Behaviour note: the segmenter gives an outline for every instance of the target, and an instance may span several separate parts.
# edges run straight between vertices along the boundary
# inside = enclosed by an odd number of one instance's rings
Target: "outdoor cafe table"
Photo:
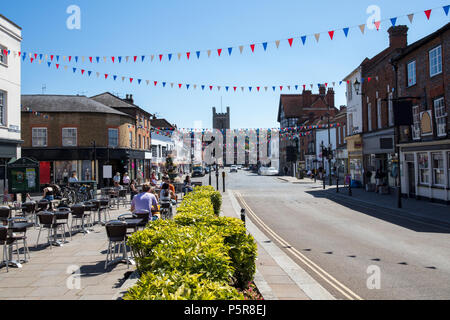
[[[34,224],[32,223],[18,222],[13,222],[7,226],[5,226],[10,234],[10,235],[15,232],[17,232],[21,230],[30,228],[34,226]],[[18,268],[22,268],[22,266],[21,261],[12,260],[13,258],[13,243],[12,243],[8,245],[8,254],[9,266],[15,267]]]

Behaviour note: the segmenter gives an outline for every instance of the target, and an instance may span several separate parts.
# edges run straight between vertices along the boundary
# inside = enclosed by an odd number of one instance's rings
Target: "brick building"
[[[281,95],[280,99],[278,115],[278,120],[281,132],[284,130],[296,130],[297,128],[313,122],[316,119],[322,117],[334,117],[338,111],[335,105],[335,94],[332,88],[326,89],[324,85],[320,85],[318,94],[314,94],[309,90],[304,90],[302,94],[296,95]],[[307,162],[316,160],[315,135],[313,131],[310,135],[303,137],[288,139],[280,137],[279,151],[280,167],[281,174],[285,172],[285,168],[287,168],[287,174],[294,177],[297,173],[298,168],[302,168],[307,169]]]
[[[83,96],[43,95],[22,95],[22,114],[23,156],[33,158],[39,161],[41,165],[41,184],[52,182],[63,183],[72,172],[76,172],[79,180],[97,180],[100,186],[108,185],[112,182],[104,177],[103,166],[112,166],[112,172],[129,173],[133,179],[137,173],[131,165],[144,157],[144,150],[136,150],[134,138],[136,125],[135,118],[130,115]],[[27,112],[26,108],[32,109],[33,113]]]
[[[363,89],[355,93],[362,96],[362,105],[363,133],[362,137],[363,165],[363,180],[365,184],[371,183],[375,183],[375,171],[380,170],[384,175],[384,182],[391,188],[396,187],[398,183],[396,178],[397,168],[395,145],[396,145],[395,136],[393,104],[394,93],[396,88],[395,77],[395,72],[391,63],[392,59],[402,52],[407,45],[407,35],[408,27],[404,26],[389,27],[389,47],[384,50],[371,59],[366,58],[361,65],[362,84],[360,86]],[[368,172],[372,172],[371,178],[366,177]]]
[[[405,48],[393,61],[397,70],[398,92],[398,98],[408,98],[412,103],[412,126],[401,127],[400,142],[401,160],[402,166],[401,185],[402,193],[411,197],[422,198],[450,204],[450,120],[448,116],[449,112],[450,84],[450,23],[437,31]]]

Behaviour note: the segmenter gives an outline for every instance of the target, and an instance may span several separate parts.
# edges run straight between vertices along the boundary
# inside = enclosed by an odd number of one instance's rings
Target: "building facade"
[[[15,52],[21,51],[22,31],[20,27],[0,14],[0,191],[2,195],[7,188],[7,165],[10,161],[21,158],[21,131],[20,108],[21,82],[21,68],[20,59],[15,59],[11,55]]]
[[[411,126],[402,126],[400,132],[401,170],[401,187],[402,193],[407,196],[450,204],[450,127],[449,116],[450,80],[450,23],[437,31],[407,47],[395,60],[395,66],[397,71],[398,91],[398,98],[410,101],[412,106],[412,121]]]

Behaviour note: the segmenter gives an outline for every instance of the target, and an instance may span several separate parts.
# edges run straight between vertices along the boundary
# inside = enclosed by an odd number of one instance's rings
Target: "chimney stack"
[[[326,96],[326,100],[329,107],[335,107],[335,93],[333,89],[334,88],[328,88],[328,90]]]
[[[324,85],[320,85],[319,90],[319,94],[323,96],[324,95],[326,94],[326,89]]]
[[[303,107],[310,107],[312,103],[312,92],[309,90],[304,90],[302,94],[303,98]]]
[[[407,35],[409,28],[405,25],[401,25],[393,27],[392,27],[388,30],[390,42],[390,48],[396,49],[400,48],[404,48],[407,47]]]

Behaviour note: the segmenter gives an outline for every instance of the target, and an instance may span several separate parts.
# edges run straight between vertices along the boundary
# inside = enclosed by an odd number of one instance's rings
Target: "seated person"
[[[184,183],[183,189],[185,194],[186,194],[193,191],[193,188],[191,183],[191,179],[189,175],[187,176],[186,177]]]
[[[50,201],[53,201],[54,199],[55,193],[55,189],[53,185],[47,184],[45,188],[43,190],[43,199]]]
[[[153,216],[159,212],[157,199],[151,192],[150,194],[151,188],[149,184],[144,184],[142,187],[142,192],[133,197],[131,208],[131,212],[147,212],[151,213],[148,220],[153,220]]]
[[[165,183],[164,183],[161,190],[160,197],[160,202],[161,204],[166,203],[170,203],[170,207],[169,209],[171,217],[172,215],[172,198],[173,194],[169,187],[169,184]]]
[[[172,200],[172,204],[176,205],[177,201],[177,197],[176,193],[175,188],[170,182],[170,181],[169,177],[165,176],[164,178],[163,176],[163,182],[161,186],[161,190],[164,184],[168,184],[170,189],[171,193],[170,195]]]

